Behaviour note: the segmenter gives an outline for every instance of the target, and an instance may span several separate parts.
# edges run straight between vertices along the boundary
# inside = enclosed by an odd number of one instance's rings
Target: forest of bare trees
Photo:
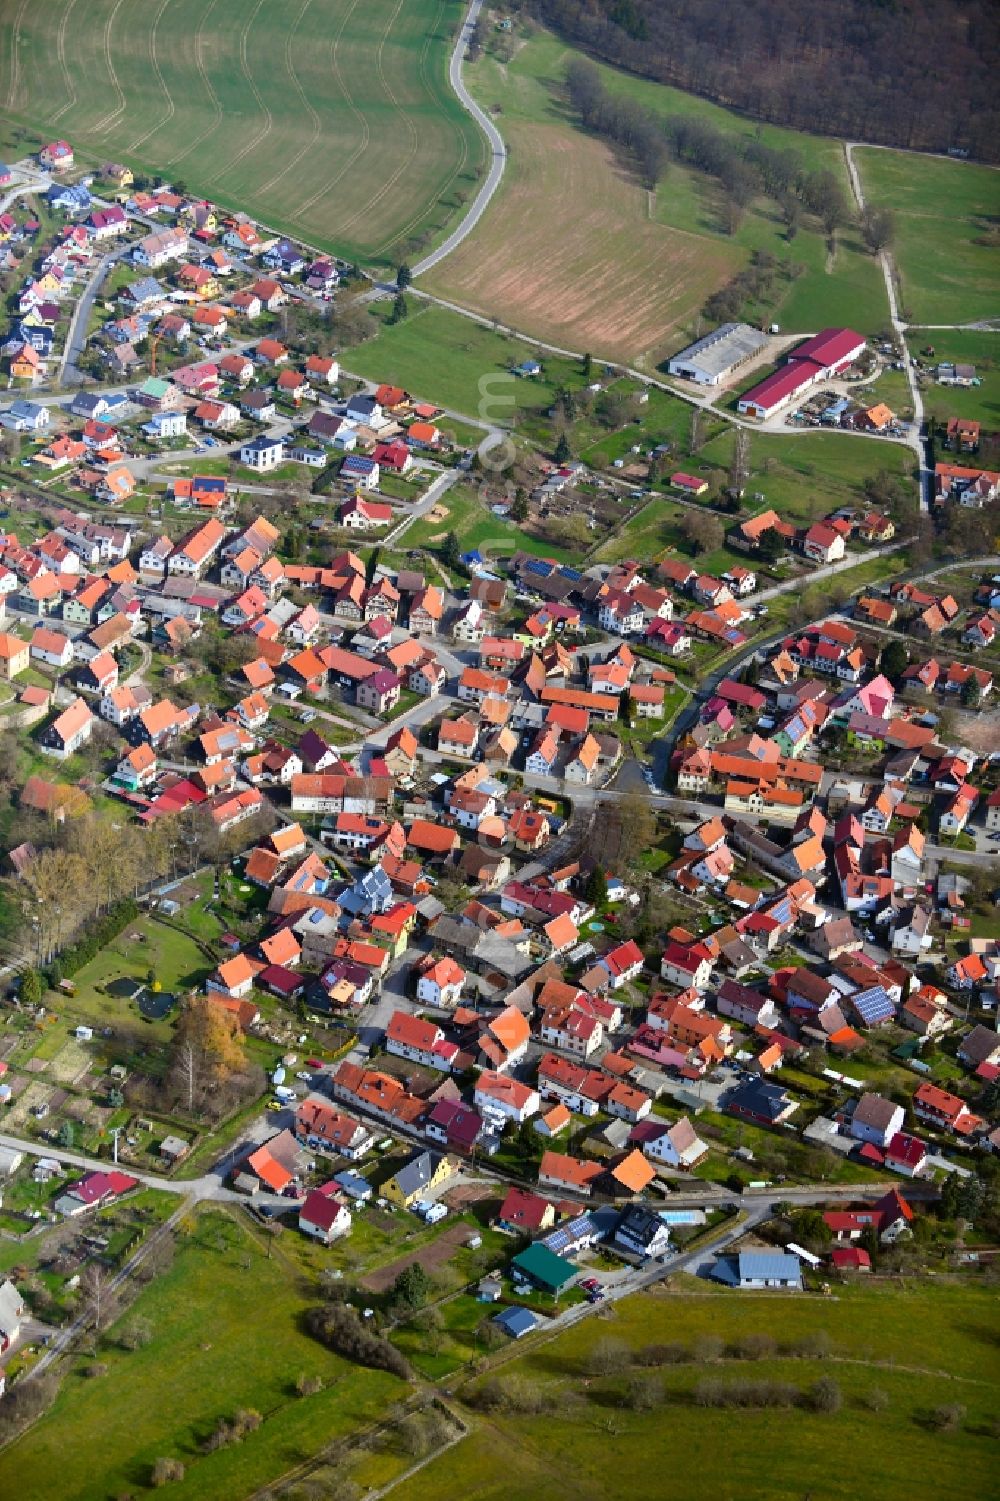
[[[997,6],[989,0],[881,0],[828,0],[816,5],[784,0],[746,0],[738,7],[727,0],[527,0],[534,14],[570,41],[632,72],[706,96],[758,119],[817,133],[935,152],[957,148],[986,161],[1000,158],[1000,115],[995,84],[1000,48]]]

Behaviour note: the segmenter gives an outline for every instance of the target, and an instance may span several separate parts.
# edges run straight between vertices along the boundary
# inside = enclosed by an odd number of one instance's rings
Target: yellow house
[[[62,283],[52,274],[51,270],[47,270],[35,280],[34,287],[37,291],[56,296],[62,289]]]
[[[134,174],[125,164],[109,163],[102,170],[101,176],[120,190],[132,186],[134,182]]]
[[[415,920],[415,908],[411,913],[400,917],[393,913],[374,917],[371,923],[373,940],[381,945],[389,944],[392,958],[396,959],[406,952]]]
[[[218,227],[218,220],[214,209],[204,202],[191,202],[186,204],[182,212],[185,218],[197,222],[198,227],[213,233]]]
[[[16,354],[11,357],[10,364],[10,373],[13,379],[25,380],[33,382],[41,377],[44,372],[42,361],[37,351],[32,346],[25,344]]]
[[[215,276],[205,267],[192,265],[183,267],[178,274],[178,282],[194,293],[200,300],[207,301],[217,296],[219,292],[219,284]]]
[[[426,1151],[417,1152],[389,1179],[382,1185],[382,1195],[392,1203],[403,1208],[408,1208],[428,1192],[444,1183],[452,1176],[453,1168],[448,1158]]]
[[[863,540],[873,542],[884,542],[892,539],[895,534],[895,526],[893,520],[889,517],[880,513],[872,513],[863,518],[859,524],[858,529],[859,534]]]
[[[27,669],[29,665],[29,643],[9,633],[0,633],[0,679],[9,681]]]

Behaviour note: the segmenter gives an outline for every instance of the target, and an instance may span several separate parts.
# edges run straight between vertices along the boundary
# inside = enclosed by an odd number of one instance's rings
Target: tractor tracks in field
[[[258,190],[265,195],[285,177],[293,172],[300,162],[312,152],[319,138],[322,127],[320,116],[306,95],[292,61],[292,47],[296,33],[306,13],[312,4],[312,0],[304,0],[302,7],[286,38],[285,47],[285,68],[304,109],[311,119],[312,127],[310,138],[288,162],[283,164]]]
[[[340,232],[345,232],[370,212],[392,191],[399,180],[409,169],[419,149],[419,136],[415,126],[409,115],[400,105],[390,86],[383,67],[384,48],[390,32],[400,13],[404,0],[398,0],[385,32],[376,57],[377,72],[384,91],[396,113],[403,121],[410,139],[409,151],[391,175],[368,201],[346,220],[339,225]],[[429,37],[424,45],[428,45]]]
[[[263,128],[249,140],[240,152],[230,161],[224,164],[210,181],[219,182],[220,177],[238,167],[243,160],[263,144],[273,129],[273,115],[263,99],[250,71],[248,60],[247,39],[254,23],[265,1],[258,0],[240,34],[239,51],[241,69],[260,112],[264,119]]]
[[[150,34],[149,49],[150,61],[158,82],[167,102],[167,113],[126,148],[128,152],[135,152],[163,126],[168,124],[176,114],[176,107],[171,94],[165,82],[156,51],[156,37],[160,20],[169,4],[169,0],[162,0],[154,19]]]
[[[12,31],[11,54],[11,69],[10,80],[6,102],[7,111],[12,111],[15,106],[21,71],[20,61],[21,30],[23,17],[30,0],[21,0]]]
[[[373,253],[377,256],[383,255],[395,245],[403,245],[406,239],[424,217],[424,209],[421,208],[388,239],[375,249]],[[442,200],[464,169],[468,160],[469,150],[468,138],[465,131],[458,131],[461,142],[461,156],[443,184],[438,194],[438,200]],[[443,16],[445,7],[442,0],[434,25],[429,31],[422,48],[419,65],[420,74],[427,88],[428,95],[432,95],[427,70],[427,62],[431,44]]]
[[[321,188],[309,198],[298,205],[296,214],[299,218],[330,192],[367,149],[370,139],[370,128],[366,117],[356,104],[345,83],[339,64],[339,47],[345,29],[360,0],[353,0],[333,41],[331,51],[331,68],[336,82],[351,112],[361,125],[361,138],[358,145],[333,177],[325,182]],[[380,51],[385,39],[385,33],[380,44]]]
[[[65,81],[67,96],[66,101],[49,118],[49,124],[56,124],[67,112],[71,111],[77,102],[78,97],[66,60],[65,40],[70,17],[76,4],[76,0],[69,0],[69,4],[64,12],[58,29],[56,46],[57,58]]]
[[[168,166],[173,166],[187,158],[206,140],[214,133],[223,119],[223,109],[205,68],[202,52],[205,28],[219,0],[210,0],[203,13],[195,34],[194,45],[195,64],[213,109],[213,118],[207,127],[180,152],[169,159]]]
[[[124,113],[127,107],[127,101],[112,60],[110,39],[114,21],[125,0],[117,0],[108,17],[103,32],[103,52],[111,84],[118,96],[118,105],[94,125],[87,134],[91,135],[106,134]]]

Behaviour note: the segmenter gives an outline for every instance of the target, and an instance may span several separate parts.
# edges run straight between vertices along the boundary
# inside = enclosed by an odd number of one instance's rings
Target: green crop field
[[[930,1494],[971,1501],[991,1492],[995,1442],[989,1435],[998,1360],[989,1335],[993,1309],[989,1290],[953,1285],[843,1287],[831,1299],[729,1293],[683,1279],[677,1290],[626,1299],[607,1320],[589,1320],[555,1339],[519,1353],[495,1373],[512,1400],[482,1416],[474,1414],[471,1436],[393,1491],[396,1501],[556,1501],[570,1494],[582,1501],[601,1501],[611,1493],[645,1501],[677,1496],[696,1501],[839,1501],[847,1494],[861,1501]],[[694,1386],[706,1376],[724,1385],[747,1381],[788,1383],[802,1390],[823,1377],[837,1382],[843,1403],[838,1411],[814,1412],[806,1402],[790,1410],[699,1407],[693,1398]],[[640,1379],[654,1394],[649,1411],[629,1401],[627,1374],[595,1375],[591,1356],[601,1342],[635,1349],[658,1342],[676,1342],[686,1349],[687,1361],[645,1368]],[[822,1331],[830,1339],[830,1358],[699,1359],[698,1341],[708,1336],[724,1342],[760,1334],[781,1345]],[[925,1423],[928,1410],[948,1404],[966,1409],[955,1432],[932,1432]]]
[[[68,138],[80,154],[97,161],[117,160],[182,181],[228,208],[246,210],[274,226],[353,259],[386,264],[440,236],[475,189],[485,150],[481,134],[454,97],[447,80],[447,61],[465,0],[208,0],[45,0],[45,4],[0,0],[0,101],[8,116],[32,133],[20,150],[53,136]],[[17,152],[10,129],[6,151]]]
[[[1000,316],[1000,172],[988,167],[866,147],[855,154],[867,201],[894,209],[897,223],[894,252],[902,287],[902,317],[913,323],[962,323]]]
[[[126,1353],[112,1328],[97,1356],[107,1373],[87,1379],[88,1358],[76,1360],[49,1415],[0,1456],[0,1494],[17,1494],[25,1501],[90,1501],[94,1498],[146,1493],[153,1464],[160,1457],[182,1460],[187,1475],[169,1491],[179,1501],[215,1501],[244,1497],[326,1445],[382,1416],[389,1403],[406,1396],[407,1387],[393,1376],[344,1363],[307,1335],[301,1322],[309,1301],[292,1264],[279,1249],[272,1258],[254,1230],[219,1210],[205,1210],[184,1237],[173,1266],[140,1295],[131,1315],[148,1323],[152,1339],[141,1349]],[[232,1419],[239,1408],[256,1409],[264,1419],[240,1444],[205,1453],[204,1442],[220,1419]],[[310,1396],[298,1396],[295,1383],[300,1376],[321,1378],[324,1389]]]

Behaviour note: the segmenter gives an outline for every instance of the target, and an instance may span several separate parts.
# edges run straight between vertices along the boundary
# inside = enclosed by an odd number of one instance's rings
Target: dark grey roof
[[[393,1175],[401,1193],[406,1197],[418,1191],[430,1182],[441,1159],[438,1155],[428,1152],[418,1152]]]
[[[435,943],[445,948],[450,948],[463,953],[471,953],[476,947],[481,937],[481,930],[473,923],[468,920],[447,915],[442,917],[434,924],[432,932]]]
[[[977,1066],[989,1058],[1000,1045],[1000,1033],[980,1024],[974,1027],[961,1042],[959,1049],[962,1056],[971,1063]]]
[[[629,1240],[640,1245],[649,1245],[663,1232],[664,1224],[658,1214],[640,1204],[633,1204],[628,1207],[623,1214],[618,1227],[618,1233],[625,1232]]]
[[[788,1097],[782,1087],[761,1079],[754,1079],[741,1084],[727,1095],[724,1102],[727,1108],[744,1111],[762,1119],[776,1120],[788,1105]]]

